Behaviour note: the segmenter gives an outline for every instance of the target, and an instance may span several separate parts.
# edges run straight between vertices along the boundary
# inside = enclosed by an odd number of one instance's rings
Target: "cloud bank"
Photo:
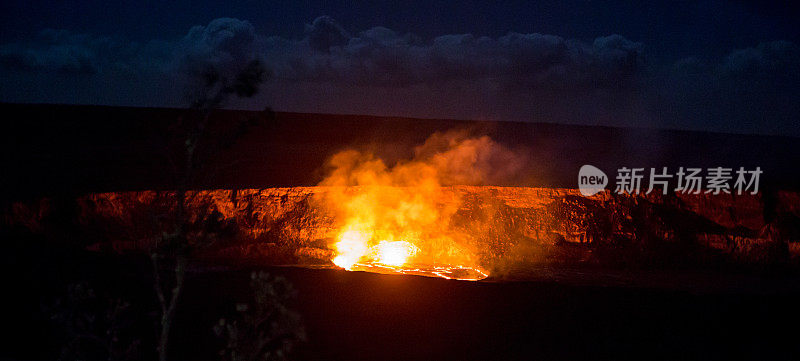
[[[275,38],[268,39],[263,49],[270,57],[278,75],[285,79],[297,81],[333,81],[347,84],[396,87],[418,84],[436,84],[444,81],[485,79],[495,81],[504,86],[547,88],[567,88],[578,87],[601,88],[627,86],[643,68],[642,45],[618,35],[603,36],[590,43],[551,35],[510,33],[499,38],[477,37],[471,34],[456,34],[439,36],[425,42],[412,34],[399,34],[387,28],[375,27],[351,36],[328,17],[320,17],[307,27],[307,37],[298,41]]]
[[[266,65],[271,76],[258,97],[228,106],[254,108],[270,105],[279,110],[342,113],[360,113],[405,116],[565,122],[627,126],[670,127],[765,133],[800,133],[796,125],[800,90],[798,45],[785,41],[770,41],[731,51],[718,59],[687,57],[661,69],[647,60],[646,45],[613,33],[589,40],[573,39],[547,34],[510,32],[497,38],[467,34],[448,34],[426,39],[380,27],[350,33],[330,17],[321,16],[305,26],[303,37],[289,38],[260,34],[249,21],[230,18],[218,18],[203,26],[194,26],[181,38],[138,43],[102,36],[47,29],[25,42],[0,44],[0,75],[7,80],[0,84],[0,100],[10,102],[43,102],[154,106],[184,106],[198,75],[207,69],[216,69],[228,77],[255,59]]]

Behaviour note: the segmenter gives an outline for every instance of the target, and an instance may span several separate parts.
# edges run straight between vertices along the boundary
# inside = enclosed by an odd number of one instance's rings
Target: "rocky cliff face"
[[[488,269],[502,268],[510,262],[530,261],[559,262],[571,257],[584,261],[605,257],[621,257],[632,249],[641,254],[701,249],[729,255],[733,258],[750,262],[770,262],[795,258],[800,251],[800,194],[787,192],[779,193],[770,200],[760,195],[669,195],[629,196],[605,192],[586,198],[574,189],[458,186],[444,188],[439,203],[457,202],[458,210],[449,221],[452,228],[470,236],[465,241],[479,249],[480,263]],[[187,202],[192,235],[215,234],[217,242],[206,251],[206,256],[236,259],[253,259],[271,263],[328,265],[333,255],[330,245],[337,232],[337,218],[316,204],[316,199],[331,190],[325,187],[281,188],[230,190],[207,190],[190,193]],[[87,248],[121,251],[146,250],[157,242],[164,232],[175,209],[175,196],[171,192],[142,191],[90,194],[67,202],[42,199],[37,202],[12,204],[5,212],[5,225],[25,228],[35,233],[56,235],[60,225],[68,224],[73,239],[79,239]],[[563,249],[576,249],[581,251],[564,253]]]

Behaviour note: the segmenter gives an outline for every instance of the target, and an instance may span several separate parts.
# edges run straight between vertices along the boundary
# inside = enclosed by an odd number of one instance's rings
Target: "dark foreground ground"
[[[308,338],[292,356],[299,360],[368,360],[619,359],[715,360],[720,359],[799,359],[798,335],[800,294],[795,287],[754,290],[730,288],[714,289],[702,287],[695,289],[658,286],[611,286],[595,282],[469,282],[410,276],[381,275],[347,271],[283,267],[264,268],[289,279],[299,293],[290,306],[302,315]],[[150,343],[155,323],[155,301],[146,258],[109,256],[48,246],[46,250],[27,247],[3,256],[4,296],[3,320],[7,331],[0,352],[0,360],[49,360],[57,357],[60,346],[58,332],[41,307],[64,290],[64,285],[79,279],[88,280],[94,287],[127,298],[140,315],[137,320],[143,346]],[[216,321],[232,311],[234,303],[246,299],[250,269],[194,267],[187,280],[174,336],[175,360],[215,360],[218,344],[211,328]],[[154,359],[146,350],[141,357]]]
[[[425,360],[558,359],[725,359],[738,358],[761,359],[796,359],[800,354],[800,345],[796,342],[800,294],[695,294],[656,289],[574,286],[551,283],[495,283],[452,281],[430,278],[383,275],[330,270],[290,269],[273,270],[288,277],[300,291],[296,306],[306,320],[309,342],[299,350],[298,359],[376,360],[407,359]],[[199,296],[211,290],[203,288],[219,282],[233,281],[238,275],[220,273],[201,276],[191,291]],[[214,305],[198,305],[197,313],[213,311]]]

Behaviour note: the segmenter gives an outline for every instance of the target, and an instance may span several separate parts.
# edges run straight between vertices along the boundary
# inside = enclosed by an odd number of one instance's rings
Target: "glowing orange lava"
[[[340,267],[347,269],[352,269],[355,264],[366,261],[384,265],[398,267],[403,265],[408,262],[409,258],[413,257],[419,250],[415,245],[407,241],[396,241],[382,240],[371,246],[369,245],[375,233],[364,232],[352,230],[348,230],[341,233],[339,240],[335,245],[337,256],[333,259],[333,263]]]
[[[332,260],[335,265],[350,271],[362,271],[389,274],[401,274],[439,277],[449,279],[477,281],[488,277],[488,272],[476,267],[461,265],[435,265],[412,262],[421,250],[411,242],[403,240],[397,241],[382,240],[371,246],[369,245],[376,232],[366,232],[351,230],[346,230],[341,233],[338,241],[335,245],[337,256]]]
[[[319,185],[326,189],[316,197],[314,205],[333,216],[337,225],[331,233],[334,264],[348,270],[360,270],[374,272],[425,275],[453,279],[476,280],[485,278],[489,275],[481,268],[476,236],[466,228],[452,225],[451,221],[460,208],[462,200],[445,186],[452,184],[474,184],[483,182],[498,169],[491,168],[497,163],[514,163],[514,155],[485,136],[470,138],[466,132],[434,133],[424,144],[416,148],[414,159],[398,162],[390,166],[372,153],[350,150],[339,152],[328,161],[329,174]]]
[[[380,241],[376,247],[378,263],[394,266],[401,266],[407,262],[408,258],[414,255],[419,250],[414,245],[406,241],[396,241],[392,242],[386,241]]]
[[[341,234],[339,241],[336,244],[337,256],[333,259],[333,263],[342,268],[349,269],[355,264],[367,253],[368,249],[367,243],[368,241],[368,236],[361,232],[355,231],[346,231]]]

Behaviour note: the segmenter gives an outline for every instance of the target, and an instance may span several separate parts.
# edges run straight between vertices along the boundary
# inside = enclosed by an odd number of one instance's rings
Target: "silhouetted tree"
[[[298,314],[287,308],[287,302],[296,294],[291,284],[284,277],[272,277],[264,272],[252,272],[250,285],[253,293],[253,300],[249,303],[240,303],[236,305],[237,314],[228,319],[222,318],[214,328],[215,333],[226,342],[220,353],[222,359],[228,361],[284,361],[297,343],[305,340],[305,332]]]
[[[187,192],[196,182],[197,173],[203,164],[199,150],[204,141],[211,112],[232,97],[246,98],[255,95],[259,86],[265,79],[267,72],[259,60],[252,60],[233,75],[227,75],[220,69],[210,66],[198,72],[201,85],[186,115],[182,118],[183,140],[183,161],[176,165],[177,179],[175,201],[174,225],[171,232],[165,232],[158,243],[151,251],[151,258],[154,274],[155,289],[160,307],[160,329],[158,335],[158,350],[159,360],[164,361],[168,360],[169,340],[178,301],[183,287],[190,255],[197,249],[208,245],[216,239],[211,232],[195,232],[189,237],[190,220],[187,216]]]
[[[140,340],[130,334],[134,320],[134,316],[130,310],[130,304],[122,299],[103,294],[98,294],[85,281],[67,285],[67,290],[64,295],[57,298],[49,305],[45,306],[45,311],[49,314],[50,318],[63,333],[65,340],[59,359],[64,360],[106,360],[110,361],[138,359]]]

